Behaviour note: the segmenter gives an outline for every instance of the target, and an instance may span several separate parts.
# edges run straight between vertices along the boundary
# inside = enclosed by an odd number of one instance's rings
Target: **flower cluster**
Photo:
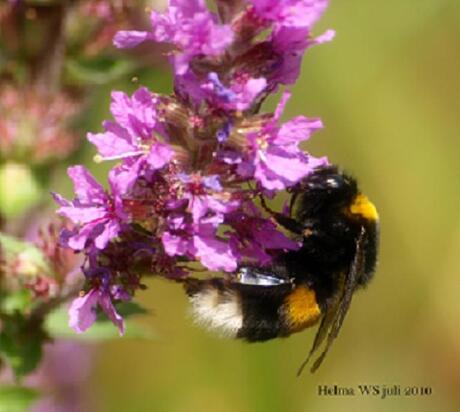
[[[0,297],[6,293],[12,295],[17,294],[27,296],[27,301],[30,307],[24,305],[25,312],[30,312],[29,308],[41,310],[40,305],[46,306],[53,301],[52,310],[60,302],[66,300],[68,295],[74,293],[81,285],[81,280],[79,274],[79,267],[81,263],[81,257],[77,255],[71,250],[63,248],[59,241],[59,234],[66,225],[62,222],[53,222],[37,231],[33,230],[26,242],[0,233]],[[4,308],[0,304],[0,317]]]
[[[174,94],[168,96],[156,94],[142,86],[131,97],[122,92],[112,92],[111,111],[114,120],[103,122],[104,132],[88,134],[88,139],[97,149],[96,162],[117,160],[108,177],[109,187],[106,191],[83,166],[72,166],[68,172],[74,184],[76,197],[71,202],[56,194],[55,198],[60,206],[58,213],[74,223],[73,229],[62,231],[62,241],[67,247],[85,254],[83,269],[86,279],[85,291],[72,304],[70,310],[71,326],[80,333],[88,328],[96,318],[95,309],[98,305],[122,332],[125,327],[112,302],[130,299],[139,288],[143,288],[142,277],[148,273],[173,278],[187,275],[191,269],[190,262],[199,262],[205,270],[232,272],[242,263],[268,264],[279,251],[299,248],[298,243],[287,237],[260,210],[255,201],[260,196],[271,196],[294,185],[318,166],[328,162],[325,158],[315,158],[298,147],[322,126],[321,120],[298,116],[282,124],[281,117],[291,93],[284,91],[274,113],[259,113],[262,102],[282,85],[292,85],[298,77],[303,54],[311,46],[333,38],[332,30],[315,38],[310,31],[327,7],[327,0],[257,0],[239,1],[217,0],[217,14],[208,10],[204,0],[170,0],[166,13],[151,12],[152,29],[148,31],[122,31],[115,34],[114,43],[119,48],[134,47],[143,42],[167,43],[174,76]]]
[[[79,107],[78,102],[62,92],[53,96],[40,93],[33,89],[25,90],[2,81],[0,93],[0,160],[6,160],[36,164],[40,164],[55,160],[61,160],[67,157],[77,146],[78,138],[70,127],[72,118],[78,113]]]

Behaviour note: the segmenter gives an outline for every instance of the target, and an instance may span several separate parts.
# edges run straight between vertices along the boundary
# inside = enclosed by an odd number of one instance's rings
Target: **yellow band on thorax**
[[[349,208],[349,212],[354,215],[358,215],[368,220],[377,221],[379,218],[377,210],[375,206],[366,196],[362,194],[358,194],[354,199]]]

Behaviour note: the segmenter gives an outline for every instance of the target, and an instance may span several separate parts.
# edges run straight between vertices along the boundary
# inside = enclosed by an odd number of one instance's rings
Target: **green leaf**
[[[2,316],[2,330],[0,334],[0,355],[13,370],[17,377],[23,376],[34,370],[40,362],[42,355],[42,346],[46,337],[43,332],[41,323],[37,321],[31,321],[16,313],[14,316]]]
[[[131,316],[149,314],[148,310],[144,308],[137,303],[131,301],[127,302],[122,301],[115,304],[116,309],[119,314],[125,319],[131,317]],[[99,311],[97,317],[97,321],[100,322],[108,321],[107,317],[103,311]]]
[[[33,303],[32,298],[32,292],[26,289],[22,289],[15,292],[6,294],[0,297],[0,309],[4,314],[12,315],[16,312],[20,312],[22,315],[29,311]]]
[[[78,334],[68,326],[68,313],[64,308],[60,308],[49,315],[45,321],[45,328],[53,338],[59,338],[86,341],[105,341],[120,338],[118,330],[106,317],[102,318],[97,321],[84,333]],[[133,338],[152,339],[156,336],[151,329],[133,322],[126,322],[126,331],[124,337]],[[134,304],[129,306],[129,310],[139,311],[135,313],[144,313],[146,310],[141,309],[139,305]]]
[[[80,59],[72,59],[68,60],[65,67],[68,81],[86,85],[90,84],[97,85],[103,85],[114,81],[121,77],[129,74],[135,67],[134,63],[126,60],[104,58],[99,58],[88,60]]]
[[[23,412],[27,411],[34,401],[36,401],[39,397],[39,393],[35,390],[29,388],[18,386],[9,385],[7,386],[0,386],[0,412]]]
[[[126,318],[135,315],[142,315],[147,314],[150,312],[149,311],[137,303],[132,301],[130,302],[122,302],[118,303],[115,305],[118,313],[122,316]]]

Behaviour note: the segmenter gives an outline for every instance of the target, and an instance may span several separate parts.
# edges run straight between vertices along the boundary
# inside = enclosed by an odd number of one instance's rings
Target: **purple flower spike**
[[[81,297],[76,298],[71,304],[69,308],[69,326],[78,333],[83,333],[96,321],[97,313],[96,311],[98,304],[107,316],[118,328],[121,336],[125,331],[124,319],[117,313],[113,305],[109,294],[100,290],[92,289]]]
[[[151,27],[148,31],[119,31],[114,40],[116,47],[133,47],[147,40],[166,44],[173,73],[173,92],[168,95],[155,94],[143,86],[131,95],[118,91],[112,92],[110,109],[113,119],[104,122],[101,133],[88,133],[87,138],[98,150],[95,161],[112,160],[118,161],[108,173],[109,187],[107,191],[81,166],[70,168],[69,175],[74,182],[76,197],[72,202],[54,194],[60,206],[58,213],[72,221],[75,226],[61,232],[61,243],[84,254],[85,295],[74,300],[70,309],[70,325],[79,333],[89,328],[96,318],[96,307],[100,308],[123,334],[123,319],[114,308],[113,301],[128,300],[140,289],[146,288],[142,279],[148,275],[169,278],[183,277],[196,270],[223,271],[232,277],[241,265],[264,265],[278,260],[280,253],[299,248],[299,242],[285,234],[254,202],[259,197],[271,197],[296,184],[316,168],[327,163],[327,158],[314,158],[298,146],[323,126],[321,120],[298,116],[283,123],[281,117],[291,93],[285,91],[273,114],[262,111],[265,100],[278,91],[280,85],[294,85],[299,75],[303,56],[309,47],[331,40],[334,34],[331,30],[316,38],[312,36],[312,28],[327,7],[328,0],[218,0],[215,6],[218,15],[207,8],[208,0],[169,0],[167,11],[150,13]]]

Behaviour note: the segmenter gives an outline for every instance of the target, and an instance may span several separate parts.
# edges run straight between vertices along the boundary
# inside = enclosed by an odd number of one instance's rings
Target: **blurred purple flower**
[[[37,371],[31,376],[27,378],[27,384],[42,391],[44,396],[30,408],[30,412],[89,412],[94,410],[89,399],[85,384],[90,374],[93,363],[92,354],[92,349],[89,345],[73,341],[56,340],[44,346],[44,357]]]
[[[154,11],[151,14],[152,31],[148,32],[132,31],[124,31],[118,32],[114,39],[115,46],[120,48],[133,47],[146,40],[152,40],[172,44],[177,50],[172,59],[176,74],[181,75],[185,74],[188,69],[189,63],[196,56],[216,56],[222,53],[228,45],[232,42],[233,36],[230,26],[218,24],[216,15],[208,11],[204,0],[169,0],[169,6],[165,14],[160,14]]]
[[[81,108],[81,103],[66,93],[62,92],[50,94],[41,93],[33,88],[23,88],[1,79],[0,87],[0,161],[10,160],[23,162],[25,158],[31,165],[48,164],[52,161],[61,160],[67,157],[76,149],[79,138],[71,128],[71,121]]]
[[[274,23],[278,26],[295,27],[311,27],[322,15],[328,5],[328,0],[250,0],[257,15],[262,19],[270,23]]]

